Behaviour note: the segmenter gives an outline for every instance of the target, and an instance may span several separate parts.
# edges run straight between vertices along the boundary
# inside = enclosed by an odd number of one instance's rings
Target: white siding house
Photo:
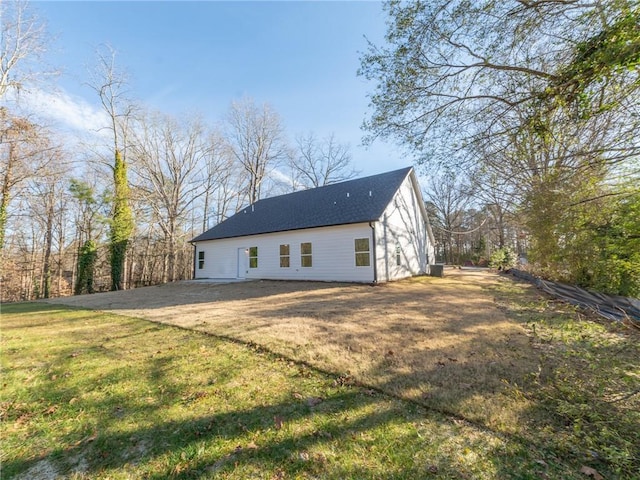
[[[230,279],[235,278],[337,281],[375,283],[388,281],[429,272],[429,263],[434,261],[434,243],[428,219],[415,174],[411,167],[401,170],[261,200],[237,213],[191,241],[195,245],[194,278]]]
[[[412,170],[396,192],[380,218],[376,223],[377,251],[377,282],[383,282],[428,273],[429,264],[435,262],[435,252],[433,236],[420,190],[414,174]]]

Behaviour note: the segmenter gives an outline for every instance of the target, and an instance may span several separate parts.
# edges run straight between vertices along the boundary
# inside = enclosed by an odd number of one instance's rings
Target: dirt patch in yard
[[[523,326],[499,307],[492,294],[493,287],[512,280],[487,271],[462,269],[447,272],[444,278],[420,277],[378,286],[308,282],[258,281],[223,284],[199,282],[184,282],[140,289],[56,299],[49,302],[107,311],[206,332],[260,345],[280,354],[342,376],[346,381],[353,380],[484,424],[498,430],[511,431],[523,420],[522,414],[529,406],[526,399],[514,394],[513,386],[526,384],[539,367],[539,353],[532,346]]]

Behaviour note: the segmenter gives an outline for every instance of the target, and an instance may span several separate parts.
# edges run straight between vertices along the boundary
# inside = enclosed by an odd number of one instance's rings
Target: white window
[[[282,268],[286,268],[290,267],[290,245],[288,244],[281,244],[279,248],[280,250],[280,267]]]
[[[204,251],[200,251],[199,253],[198,251],[198,269],[202,269],[204,268],[205,258],[205,253]]]
[[[312,243],[309,242],[305,243],[301,243],[301,267],[312,267]]]
[[[396,247],[396,264],[397,266],[401,266],[401,248],[399,244],[397,244]]]
[[[257,268],[258,266],[258,247],[256,246],[254,247],[250,247],[249,250],[249,268]]]
[[[369,238],[360,238],[355,240],[355,266],[370,266],[370,247]]]

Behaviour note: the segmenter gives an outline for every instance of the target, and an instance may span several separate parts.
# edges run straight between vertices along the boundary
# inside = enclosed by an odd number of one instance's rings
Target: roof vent
[[[369,193],[369,197],[372,197],[372,192],[370,189]]]
[[[348,191],[346,194],[347,199],[348,198],[349,198],[350,195]]]

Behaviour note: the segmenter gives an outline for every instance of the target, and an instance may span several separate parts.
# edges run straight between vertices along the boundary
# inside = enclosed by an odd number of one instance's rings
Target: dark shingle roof
[[[406,168],[381,174],[260,200],[251,206],[246,207],[231,217],[191,240],[202,241],[327,226],[367,222],[378,220],[400,186],[411,170],[411,166]]]

